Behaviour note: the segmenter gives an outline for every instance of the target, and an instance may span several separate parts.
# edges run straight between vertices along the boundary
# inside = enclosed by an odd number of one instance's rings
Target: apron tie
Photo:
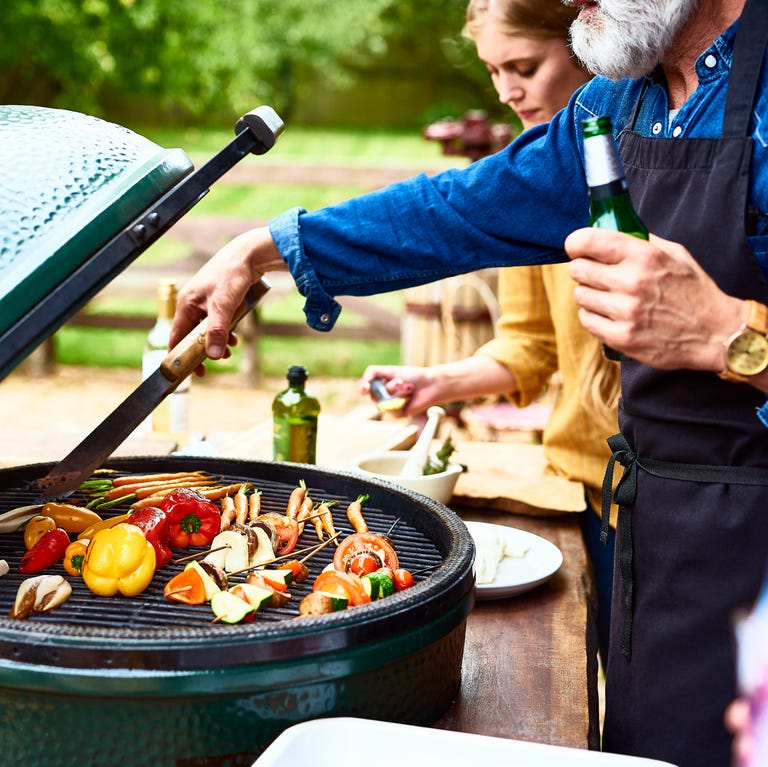
[[[602,522],[600,539],[603,544],[607,543],[610,523],[610,509],[614,470],[617,460],[624,468],[624,472],[613,493],[613,501],[621,506],[626,527],[618,554],[618,560],[622,580],[623,598],[625,610],[622,630],[621,649],[622,655],[629,658],[631,649],[631,636],[633,605],[632,548],[631,514],[630,509],[635,499],[637,488],[637,456],[622,433],[610,437],[607,441],[612,453],[603,479],[601,512]]]
[[[761,486],[768,486],[768,468],[745,466],[728,466],[680,463],[639,458],[623,434],[616,434],[607,440],[612,453],[606,468],[602,486],[601,507],[601,542],[606,543],[608,538],[611,500],[620,506],[621,534],[619,538],[618,561],[622,580],[623,600],[625,609],[620,652],[626,657],[630,656],[634,587],[632,565],[633,550],[631,516],[631,509],[637,493],[637,472],[639,467],[652,476],[684,481]],[[612,494],[614,468],[617,461],[624,467],[624,473]]]

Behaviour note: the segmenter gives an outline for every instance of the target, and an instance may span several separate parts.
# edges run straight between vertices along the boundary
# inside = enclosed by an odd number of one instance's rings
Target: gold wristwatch
[[[725,369],[718,375],[724,380],[732,382],[748,383],[750,377],[757,375],[768,367],[768,307],[755,301],[746,300],[747,311],[744,325],[725,342]]]

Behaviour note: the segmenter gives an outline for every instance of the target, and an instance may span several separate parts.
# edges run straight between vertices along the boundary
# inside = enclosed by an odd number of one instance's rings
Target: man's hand
[[[573,296],[580,308],[579,317],[585,328],[611,347],[640,362],[662,369],[697,369],[718,372],[724,368],[724,341],[742,325],[744,302],[722,292],[683,246],[652,235],[649,242],[626,234],[588,227],[572,233],[565,242],[565,249],[571,259],[570,274],[577,283]]]
[[[176,312],[171,332],[170,345],[175,345],[207,316],[208,320],[206,339],[206,354],[211,359],[219,359],[228,355],[227,346],[235,340],[230,331],[233,316],[251,287],[259,281],[267,270],[285,270],[286,267],[275,246],[268,229],[265,227],[251,230],[236,237],[216,253],[191,279],[179,293]]]

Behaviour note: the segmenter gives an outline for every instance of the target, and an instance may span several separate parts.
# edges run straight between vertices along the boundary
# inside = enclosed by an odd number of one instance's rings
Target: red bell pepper
[[[189,546],[200,547],[208,547],[219,531],[221,520],[221,513],[217,505],[196,491],[188,488],[181,488],[172,492],[163,500],[161,507],[167,514],[169,525],[169,540],[171,548],[184,548]]]
[[[124,523],[132,524],[140,528],[144,533],[147,540],[154,548],[156,555],[156,569],[163,567],[170,562],[173,556],[170,546],[170,530],[168,516],[163,509],[156,507],[145,507],[135,511],[126,519]]]
[[[37,573],[61,561],[70,542],[70,538],[66,531],[61,528],[56,528],[43,534],[33,546],[23,556],[18,567],[18,571],[25,574]]]

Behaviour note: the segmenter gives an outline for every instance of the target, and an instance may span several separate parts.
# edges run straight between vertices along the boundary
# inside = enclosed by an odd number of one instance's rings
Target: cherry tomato
[[[277,534],[279,539],[275,552],[276,556],[290,553],[295,548],[299,535],[299,526],[296,519],[288,516],[275,513],[266,513],[258,516],[257,520],[261,519],[270,523]]]
[[[412,587],[415,583],[414,578],[410,571],[403,568],[398,568],[394,570],[393,576],[394,585],[396,591],[401,591]]]
[[[364,586],[359,577],[351,573],[340,572],[333,570],[327,570],[318,575],[313,585],[313,591],[321,591],[325,593],[348,597],[350,607],[370,602],[370,598],[367,594]]]
[[[382,535],[368,531],[355,533],[342,540],[335,552],[333,563],[336,570],[344,572],[348,570],[348,562],[357,554],[368,552],[375,554],[380,560],[382,565],[394,570],[399,567],[398,557],[390,542]]]
[[[347,571],[355,574],[361,576],[377,571],[381,566],[381,561],[377,555],[369,551],[357,553],[348,558],[346,565]]]

